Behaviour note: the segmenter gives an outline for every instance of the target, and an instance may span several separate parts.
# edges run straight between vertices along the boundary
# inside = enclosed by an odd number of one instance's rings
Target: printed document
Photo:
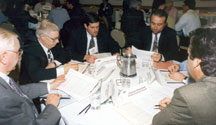
[[[66,81],[59,86],[58,89],[61,90],[70,95],[74,98],[78,100],[81,100],[86,97],[90,95],[90,94],[97,85],[98,84],[98,80],[95,79],[85,75],[81,73],[74,70],[70,69],[66,76]]]

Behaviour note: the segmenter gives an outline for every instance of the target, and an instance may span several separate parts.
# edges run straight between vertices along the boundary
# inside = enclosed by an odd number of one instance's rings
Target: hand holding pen
[[[159,104],[160,105],[156,105],[154,106],[159,107],[160,110],[162,110],[169,104],[170,104],[171,101],[172,100],[166,97],[160,101]]]

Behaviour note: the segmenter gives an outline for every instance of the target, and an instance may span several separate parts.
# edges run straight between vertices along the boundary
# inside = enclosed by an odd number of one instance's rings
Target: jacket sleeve
[[[56,125],[58,124],[61,117],[61,115],[57,108],[52,105],[47,105],[45,109],[42,113],[40,113],[39,117],[35,119],[34,115],[33,114],[31,115],[28,114],[32,112],[33,113],[30,108],[26,105],[25,105],[26,103],[20,100],[20,99],[8,97],[10,94],[6,96],[0,98],[1,102],[4,100],[4,103],[1,103],[1,105],[0,112],[1,110],[0,117],[0,124],[15,125],[15,124],[24,125]]]
[[[23,92],[27,95],[28,95],[29,98],[33,99],[40,96],[44,95],[48,93],[47,84],[49,83],[32,83],[30,84],[22,85],[20,86]]]
[[[154,116],[152,123],[152,125],[167,125],[171,124],[182,125],[186,124],[184,125],[192,124],[192,117],[190,111],[189,106],[184,98],[183,93],[182,95],[178,88],[176,91],[175,89],[174,95],[172,99],[170,104],[164,109]]]
[[[36,56],[28,55],[30,54],[27,54],[23,55],[22,63],[22,67],[23,65],[27,71],[28,74],[33,82],[38,82],[42,80],[44,80],[56,78],[57,74],[56,72],[56,68],[45,69],[46,66],[45,65],[42,59]]]

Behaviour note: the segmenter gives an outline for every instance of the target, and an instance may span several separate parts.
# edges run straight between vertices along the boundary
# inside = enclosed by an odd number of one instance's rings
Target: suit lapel
[[[0,77],[0,85],[7,89],[8,89],[12,90],[6,81]]]

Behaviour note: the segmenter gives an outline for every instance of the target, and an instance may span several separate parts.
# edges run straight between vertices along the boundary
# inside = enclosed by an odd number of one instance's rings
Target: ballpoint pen
[[[154,105],[154,109],[161,109],[159,107],[161,106],[159,105]]]
[[[84,109],[80,111],[77,115],[79,115],[83,112],[85,111],[86,114],[89,109],[90,109],[91,105],[92,104],[88,104]]]

